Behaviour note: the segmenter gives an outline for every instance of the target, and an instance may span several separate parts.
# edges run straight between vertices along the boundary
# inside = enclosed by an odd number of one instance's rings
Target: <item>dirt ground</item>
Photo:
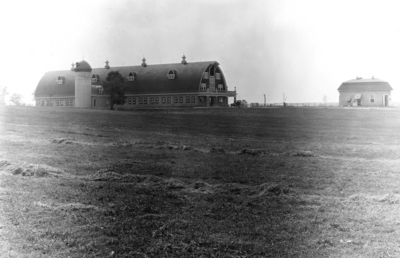
[[[400,110],[395,108],[372,109],[324,108],[295,108],[148,110],[118,111],[62,108],[0,107],[0,257],[400,257],[399,238],[400,208],[400,177],[399,170]]]

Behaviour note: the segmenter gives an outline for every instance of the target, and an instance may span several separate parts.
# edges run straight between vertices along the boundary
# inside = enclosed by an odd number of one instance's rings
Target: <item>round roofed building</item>
[[[92,68],[88,62],[82,61],[72,65],[71,69],[60,71],[51,71],[46,73],[39,82],[35,92],[36,106],[96,107],[109,107],[109,97],[102,87],[102,82],[110,71],[118,71],[125,79],[124,85],[125,89],[126,102],[122,107],[127,108],[192,107],[210,107],[215,106],[228,107],[228,97],[236,97],[236,91],[229,91],[226,79],[218,62],[214,61],[194,62],[187,62],[184,55],[181,63],[148,65],[144,56],[141,65],[134,66],[112,67],[107,60],[104,68]]]
[[[391,99],[391,91],[393,90],[389,83],[383,80],[372,77],[371,79],[363,79],[360,77],[342,83],[338,89],[339,93],[339,106],[389,106]]]

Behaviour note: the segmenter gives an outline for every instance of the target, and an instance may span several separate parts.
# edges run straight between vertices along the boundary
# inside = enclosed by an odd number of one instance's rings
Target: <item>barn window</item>
[[[139,98],[139,104],[143,104],[143,99],[141,98]]]
[[[58,99],[56,102],[56,106],[59,106],[60,105],[60,101]]]
[[[146,96],[146,99],[145,97],[143,103],[146,104],[147,104],[148,100]]]
[[[132,98],[132,104],[135,105],[136,105],[136,98]]]
[[[222,91],[223,89],[223,85],[222,84],[218,84],[218,91]]]
[[[209,77],[209,73],[208,72],[204,72],[203,77],[204,79],[208,79]]]
[[[186,99],[186,103],[190,103],[190,96],[187,96]]]
[[[128,105],[132,104],[131,103],[131,98],[128,98],[127,101]]]
[[[137,75],[136,73],[132,72],[131,71],[128,75],[127,79],[129,80],[127,81],[134,81]]]
[[[202,90],[206,90],[206,84],[205,83],[201,83],[201,85],[200,89]]]
[[[153,104],[154,104],[154,97],[151,97],[150,99],[150,103]]]
[[[100,75],[98,74],[93,74],[91,78],[92,83],[95,83],[100,82]]]
[[[370,103],[374,103],[375,97],[374,95],[370,95]]]
[[[174,103],[178,103],[178,97],[175,97],[174,99]]]
[[[179,103],[183,103],[183,97],[179,97]]]
[[[221,74],[220,73],[216,73],[216,80],[221,80]]]
[[[158,104],[159,104],[159,97],[155,97],[155,103]]]
[[[162,103],[166,103],[166,97],[162,97]]]
[[[65,77],[63,76],[58,76],[57,81],[56,79],[57,84],[64,84],[65,80]]]
[[[195,96],[192,96],[191,98],[191,102],[194,103],[195,103]]]
[[[171,102],[171,97],[167,97],[167,103],[170,104]]]
[[[175,79],[177,76],[177,70],[170,70],[167,75],[168,79]]]

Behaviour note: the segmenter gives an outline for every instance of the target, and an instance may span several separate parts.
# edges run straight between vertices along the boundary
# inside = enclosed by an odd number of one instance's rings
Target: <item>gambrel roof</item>
[[[96,85],[100,85],[110,71],[118,71],[126,80],[124,83],[126,87],[126,94],[152,94],[175,93],[183,93],[198,92],[200,83],[204,72],[209,65],[220,65],[215,61],[206,61],[202,62],[196,62],[184,64],[180,63],[169,64],[147,65],[146,67],[140,66],[111,67],[110,69],[102,68],[93,68],[90,74],[98,74],[101,82],[92,84],[92,94],[97,94]],[[35,92],[35,97],[64,96],[75,96],[75,71],[66,70],[60,71],[51,71],[46,73],[39,82]],[[167,75],[170,70],[176,70],[179,75],[174,79],[168,79]],[[60,76],[65,76],[64,84],[57,84],[56,80]],[[127,77],[131,72],[136,74],[134,81],[128,81]],[[89,70],[90,65],[84,64],[85,71]],[[223,74],[222,76],[225,86],[226,84]]]
[[[376,79],[355,79],[347,81],[342,83],[338,89],[339,92],[342,91],[362,92],[363,91],[389,91],[393,90],[391,86],[390,86],[388,82],[378,79],[374,78]]]

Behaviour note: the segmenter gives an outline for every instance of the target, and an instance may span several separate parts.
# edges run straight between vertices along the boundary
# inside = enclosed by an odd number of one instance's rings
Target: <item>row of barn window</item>
[[[96,88],[98,89],[98,93],[101,94],[105,91],[104,90],[103,87],[99,86]],[[200,90],[205,91],[206,89],[206,85],[205,83],[201,83],[200,88]],[[223,91],[223,86],[222,84],[218,84],[218,86],[217,90],[219,91]]]
[[[201,90],[205,91],[206,89],[206,83],[201,83],[200,86],[200,90]],[[218,84],[217,90],[219,91],[223,91],[223,84]],[[212,90],[215,89],[215,85],[214,84],[214,88],[211,84],[210,87]]]
[[[170,70],[167,75],[168,80],[169,79],[173,79],[177,78],[178,74],[177,70]],[[133,72],[130,72],[127,77],[128,81],[134,81],[137,77],[137,73]],[[92,83],[95,83],[100,82],[100,75],[98,74],[93,74],[91,78]],[[56,79],[57,84],[64,84],[65,82],[65,76],[58,76],[57,81]],[[205,79],[209,79],[210,77],[208,72],[204,72],[203,77]],[[217,80],[221,80],[221,75],[220,73],[216,73],[215,79]]]
[[[48,101],[43,100],[39,102],[39,105],[42,106],[46,106],[50,105],[52,106],[54,102],[55,107],[56,106],[64,106],[64,102],[65,102],[65,106],[74,106],[74,100],[70,99],[66,99],[68,100],[52,100],[54,101],[46,100]]]
[[[174,103],[178,104],[179,103],[184,103],[184,98],[185,97],[180,96],[182,97],[162,97],[138,98],[127,98],[126,101],[127,105],[148,104],[149,101],[151,105],[152,104],[160,104],[160,99],[162,103],[163,104],[171,104],[173,98]],[[186,96],[186,101],[185,103],[194,103],[196,102],[195,98],[197,97],[193,96]],[[206,97],[203,96],[199,97],[200,102],[205,102],[205,98]],[[219,102],[223,104],[223,97],[219,97]],[[107,104],[109,104],[109,100],[107,100]]]

